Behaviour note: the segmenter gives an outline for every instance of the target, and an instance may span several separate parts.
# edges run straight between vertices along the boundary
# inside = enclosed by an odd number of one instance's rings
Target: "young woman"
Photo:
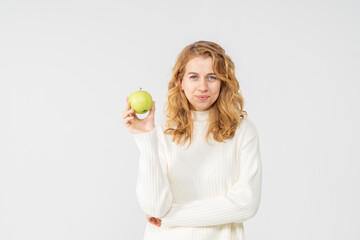
[[[253,122],[248,119],[238,82],[235,76],[234,65],[230,58],[218,44],[206,41],[199,41],[185,47],[178,57],[168,87],[166,110],[166,120],[160,124],[154,124],[155,101],[146,119],[139,119],[131,108],[128,102],[123,113],[124,124],[133,135],[140,152],[140,158],[136,191],[138,201],[148,220],[145,231],[144,240],[196,240],[244,239],[243,222],[255,215],[259,207],[261,195],[262,172],[258,132]]]

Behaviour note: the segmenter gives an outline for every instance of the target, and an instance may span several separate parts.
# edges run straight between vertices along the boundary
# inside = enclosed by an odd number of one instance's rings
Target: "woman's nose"
[[[199,90],[203,91],[207,91],[208,87],[208,84],[205,78],[201,78],[200,81],[199,86]]]

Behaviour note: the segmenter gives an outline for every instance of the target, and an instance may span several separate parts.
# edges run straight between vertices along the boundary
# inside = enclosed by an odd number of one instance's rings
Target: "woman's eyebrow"
[[[199,74],[195,72],[194,72],[190,72],[187,74]],[[206,75],[217,75],[214,73],[209,73]]]

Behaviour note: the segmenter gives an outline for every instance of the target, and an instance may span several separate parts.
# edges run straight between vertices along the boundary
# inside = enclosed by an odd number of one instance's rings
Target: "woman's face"
[[[201,111],[208,110],[217,99],[219,95],[221,83],[221,80],[217,78],[213,70],[212,65],[212,58],[199,56],[200,57],[195,57],[188,62],[185,67],[185,73],[182,80],[181,84],[181,88],[184,92],[187,98],[190,103],[190,110]]]

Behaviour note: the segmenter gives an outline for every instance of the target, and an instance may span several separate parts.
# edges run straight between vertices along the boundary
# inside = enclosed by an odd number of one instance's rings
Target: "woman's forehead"
[[[198,56],[200,57],[195,57],[188,61],[185,67],[186,72],[192,72],[197,73],[204,72],[209,73],[213,73],[212,60],[212,58],[210,57],[206,57]]]

